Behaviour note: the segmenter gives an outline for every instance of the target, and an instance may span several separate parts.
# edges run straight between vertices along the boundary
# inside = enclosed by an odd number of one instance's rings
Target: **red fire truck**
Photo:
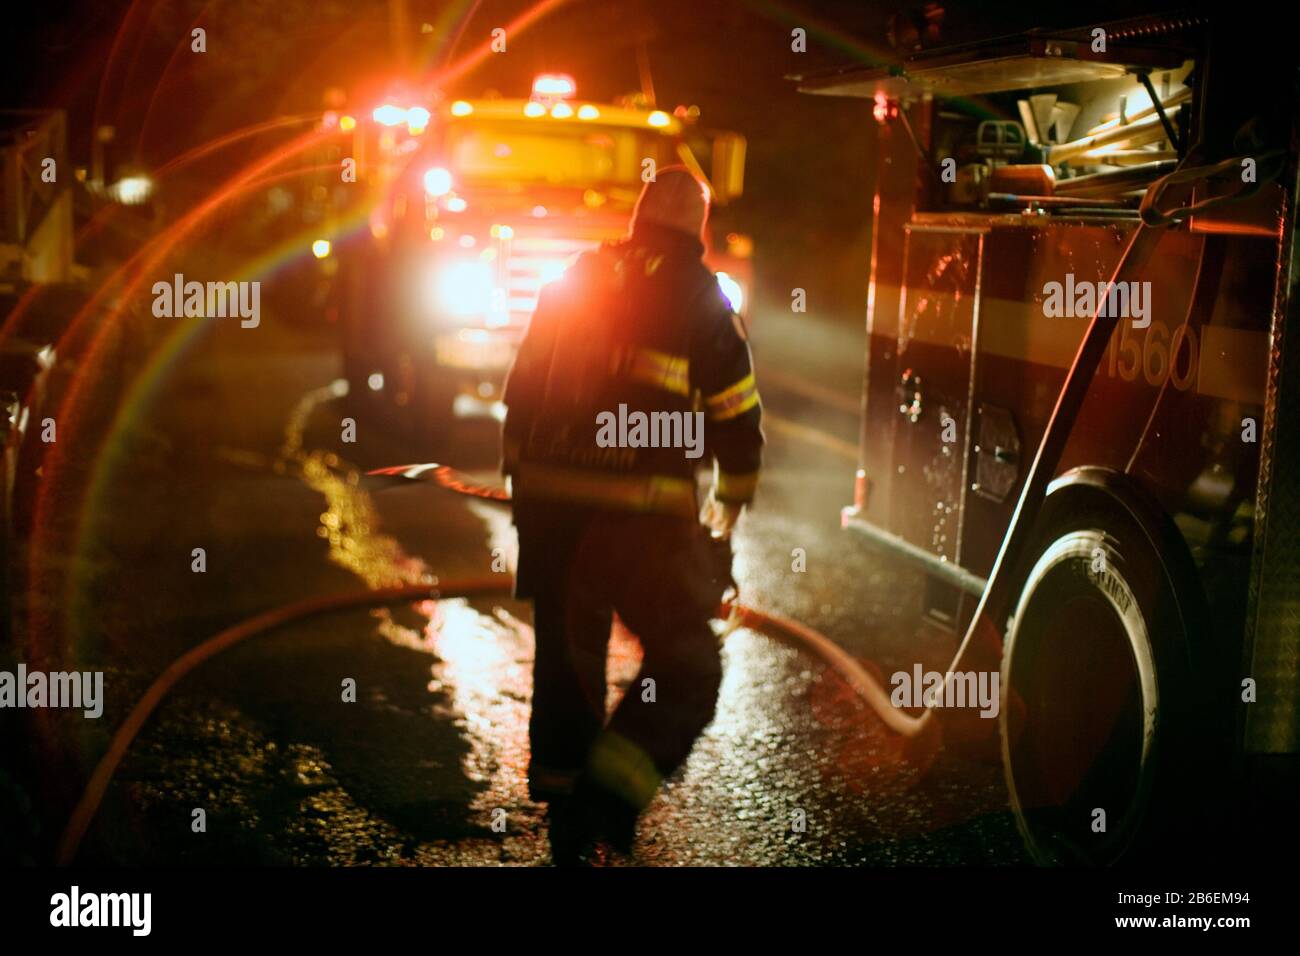
[[[1107,863],[1224,828],[1224,803],[1239,793],[1295,793],[1295,754],[1300,748],[1300,329],[1296,216],[1296,55],[1260,24],[1190,15],[1145,17],[1073,30],[1040,30],[967,46],[915,50],[887,68],[855,68],[799,78],[803,92],[867,98],[877,125],[879,148],[867,312],[867,364],[855,500],[843,513],[844,526],[928,569],[925,616],[963,638],[952,670],[978,662],[986,644],[1001,675],[1000,745],[1013,810],[1028,848],[1038,861]]]
[[[578,252],[624,234],[643,181],[664,165],[684,163],[710,184],[715,204],[724,205],[742,192],[745,139],[736,133],[702,130],[696,108],[680,107],[669,113],[641,100],[612,104],[578,99],[575,80],[564,73],[537,76],[529,98],[486,97],[472,101],[429,97],[427,109],[397,95],[354,120],[359,184],[369,210],[368,227],[339,245],[344,360],[351,389],[412,427],[416,440],[437,443],[462,401],[490,412],[543,283],[558,277]],[[743,312],[749,280],[749,238],[719,227],[716,213],[706,259],[735,308]]]

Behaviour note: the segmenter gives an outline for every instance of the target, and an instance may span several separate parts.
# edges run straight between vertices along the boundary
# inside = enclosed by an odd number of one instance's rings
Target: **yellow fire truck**
[[[715,203],[726,204],[742,192],[745,140],[739,134],[703,131],[696,123],[698,110],[679,107],[672,114],[643,104],[620,105],[579,100],[573,79],[561,73],[537,76],[528,99],[439,100],[426,108],[393,98],[355,120],[355,158],[369,213],[367,227],[339,245],[344,361],[351,390],[400,415],[419,441],[438,442],[462,401],[491,411],[542,284],[559,276],[576,253],[623,234],[643,181],[665,164],[684,163],[710,183]],[[736,310],[744,310],[749,274],[749,238],[735,233],[710,236],[707,259]]]
[[[1241,17],[1146,16],[1077,30],[1037,31],[967,46],[915,50],[887,68],[857,68],[798,78],[805,93],[866,97],[877,125],[879,150],[867,315],[867,366],[855,500],[843,513],[843,525],[929,571],[924,614],[962,639],[952,668],[1001,668],[1000,746],[1012,808],[1027,846],[1038,861],[1107,863],[1159,847],[1193,853],[1231,824],[1223,809],[1249,792],[1254,815],[1281,794],[1274,823],[1292,819],[1300,719],[1300,331],[1296,221],[1297,72],[1294,50]]]

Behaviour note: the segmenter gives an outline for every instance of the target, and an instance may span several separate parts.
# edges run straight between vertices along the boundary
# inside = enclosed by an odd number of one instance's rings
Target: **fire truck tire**
[[[1069,507],[1047,508],[1003,648],[1000,725],[1004,771],[1013,811],[1026,847],[1037,863],[1102,865],[1159,855],[1167,860],[1179,834],[1186,838],[1190,807],[1205,788],[1195,785],[1198,772],[1204,778],[1204,754],[1196,752],[1203,716],[1198,715],[1194,650],[1198,645],[1195,595],[1188,595],[1177,554],[1130,508],[1096,490],[1065,497]]]

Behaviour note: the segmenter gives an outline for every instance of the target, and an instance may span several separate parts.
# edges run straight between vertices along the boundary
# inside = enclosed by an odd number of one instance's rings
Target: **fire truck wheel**
[[[1015,818],[1029,852],[1038,863],[1102,865],[1167,852],[1196,788],[1189,786],[1195,733],[1192,646],[1188,612],[1193,603],[1179,599],[1178,574],[1148,531],[1124,506],[1097,493],[1073,500],[1069,515],[1046,521],[1007,634],[1002,660],[1000,725],[1004,770]]]

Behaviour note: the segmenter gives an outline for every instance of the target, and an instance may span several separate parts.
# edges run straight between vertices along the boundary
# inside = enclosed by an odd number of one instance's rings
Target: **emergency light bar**
[[[576,92],[576,85],[572,77],[567,74],[540,74],[533,80],[532,93],[535,98],[542,99],[563,99],[574,96]]]
[[[413,135],[417,135],[426,129],[431,118],[430,111],[422,106],[412,106],[408,108],[404,108],[391,103],[386,103],[372,110],[372,120],[384,126],[393,127],[405,124]]]

